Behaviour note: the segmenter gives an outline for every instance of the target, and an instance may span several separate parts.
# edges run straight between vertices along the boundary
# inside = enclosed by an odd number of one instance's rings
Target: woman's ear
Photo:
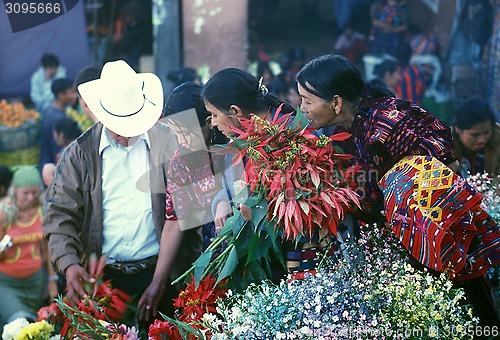
[[[332,106],[336,115],[340,114],[342,110],[342,107],[343,101],[342,97],[338,96],[339,95],[334,95],[333,99],[332,100]]]
[[[240,107],[236,105],[231,105],[229,110],[229,114],[232,115],[236,116],[240,118],[240,117],[244,117],[244,115]]]

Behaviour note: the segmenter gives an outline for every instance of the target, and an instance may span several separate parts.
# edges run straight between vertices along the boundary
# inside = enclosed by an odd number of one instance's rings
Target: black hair
[[[259,81],[251,74],[238,68],[228,68],[215,73],[206,84],[202,94],[203,98],[218,109],[222,111],[229,111],[231,105],[235,105],[239,107],[246,116],[252,113],[256,113],[273,110],[277,109],[282,103],[278,98],[259,87]],[[294,112],[293,108],[285,102],[282,112]]]
[[[57,68],[59,65],[60,64],[58,59],[55,55],[51,54],[44,54],[41,59],[41,63],[43,68],[49,67],[53,67]]]
[[[186,82],[191,81],[195,81],[198,77],[196,70],[192,68],[190,68],[184,67],[167,73],[167,79],[174,83],[174,86],[178,86]]]
[[[354,103],[361,97],[365,84],[359,71],[351,61],[344,57],[339,55],[325,55],[316,58],[308,62],[299,72],[297,76],[297,80],[301,86],[311,93],[323,99],[328,101],[332,100],[335,95],[342,97]]]
[[[376,98],[392,96],[392,92],[387,92],[384,87],[370,86],[364,82],[359,71],[353,63],[345,57],[338,55],[323,55],[310,61],[301,69],[297,75],[297,82],[305,89],[309,92],[325,100],[330,101],[337,95],[354,103],[358,101],[360,97],[369,97]]]
[[[8,189],[10,187],[13,176],[13,174],[11,170],[6,166],[2,165],[0,165],[0,187],[2,187],[2,186],[6,189]]]
[[[413,52],[412,48],[410,44],[406,42],[402,42],[398,44],[398,45],[395,52],[395,55],[400,64],[404,67],[408,65],[410,60],[413,53]]]
[[[400,65],[398,61],[390,59],[385,59],[380,63],[375,66],[374,69],[373,73],[380,79],[384,79],[385,74],[388,72],[392,75],[397,69]]]
[[[73,87],[73,83],[70,79],[66,78],[58,78],[53,81],[51,87],[53,95],[54,93],[55,98],[57,98],[58,94],[62,93]]]
[[[206,109],[201,95],[202,91],[202,86],[192,81],[188,81],[174,88],[166,102],[163,112],[163,116],[166,117],[173,115],[180,112],[194,108],[196,112],[199,124],[202,127],[207,124],[207,119],[211,114]]]
[[[69,117],[62,117],[54,123],[53,129],[58,133],[63,133],[65,140],[68,145],[72,141],[78,138],[82,133],[82,131],[79,126],[77,122]]]
[[[102,69],[102,65],[98,64],[90,64],[79,71],[75,79],[74,85],[78,92],[78,86],[84,83],[95,80],[99,79]]]
[[[495,125],[495,116],[492,108],[490,104],[484,99],[478,96],[472,96],[463,99],[456,108],[454,112],[454,121],[453,125],[460,129],[469,129],[478,124],[487,121],[491,122],[493,128]]]

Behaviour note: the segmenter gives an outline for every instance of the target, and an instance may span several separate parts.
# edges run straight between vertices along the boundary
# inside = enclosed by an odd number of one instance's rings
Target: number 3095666
[[[54,13],[57,14],[61,12],[61,5],[59,2],[53,3],[40,2],[40,3],[36,2],[12,3],[7,2],[5,5],[7,15],[12,13],[17,14],[50,14]]]

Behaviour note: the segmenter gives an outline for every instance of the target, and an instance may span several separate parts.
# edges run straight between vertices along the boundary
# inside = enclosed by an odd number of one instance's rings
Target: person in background
[[[65,78],[67,74],[65,67],[60,65],[58,58],[52,54],[43,54],[41,61],[41,67],[34,72],[31,78],[30,96],[32,101],[35,105],[35,110],[41,113],[51,104],[55,97],[51,89],[52,82],[58,78]]]
[[[201,80],[197,73],[195,69],[187,67],[183,67],[176,70],[168,72],[167,75],[167,79],[173,83],[175,88],[176,87],[186,82],[191,81],[200,84]]]
[[[87,116],[89,118],[95,123],[99,121],[96,117],[88,107],[83,99],[80,94],[78,87],[82,84],[94,80],[99,79],[101,73],[102,67],[100,64],[90,64],[79,71],[75,79],[74,86],[76,90],[79,104],[81,108]]]
[[[454,136],[454,149],[460,164],[460,175],[464,177],[478,173],[486,172],[490,175],[495,177],[500,175],[500,127],[495,121],[494,113],[489,103],[483,98],[476,96],[472,96],[461,101],[456,108],[454,112],[453,134]]]
[[[291,105],[294,109],[296,109],[300,106],[301,102],[301,98],[299,93],[298,92],[297,83],[296,81],[292,81],[288,83],[286,97],[286,102]]]
[[[395,55],[397,46],[403,42],[405,34],[408,28],[408,8],[405,0],[376,0],[372,6],[371,10],[372,26],[372,33],[370,50],[374,53],[379,54],[386,54]]]
[[[13,175],[11,170],[7,167],[8,166],[0,165],[0,200],[6,196],[8,188],[10,187]]]
[[[54,273],[51,264],[47,244],[43,236],[42,223],[42,202],[41,197],[42,191],[40,174],[37,168],[33,166],[20,166],[14,173],[11,186],[7,200],[0,205],[0,240],[11,240],[11,242],[6,242],[0,250],[0,329],[7,323],[18,317],[25,317],[33,321],[37,319],[37,312],[46,302],[47,297],[54,298],[58,295],[57,277]]]
[[[373,73],[377,76],[376,80],[372,80],[370,83],[373,87],[378,86],[385,87],[389,92],[396,93],[395,88],[398,88],[402,79],[400,63],[391,59],[386,59],[375,66]]]
[[[397,97],[413,102],[420,106],[426,88],[426,84],[431,81],[431,74],[425,74],[420,70],[418,66],[412,65],[409,63],[413,52],[410,44],[403,42],[397,46],[395,55],[401,67],[401,79],[395,88]]]
[[[280,76],[285,83],[285,84],[291,81],[295,81],[297,74],[302,67],[305,63],[306,59],[306,52],[304,48],[300,47],[292,47],[289,51],[282,62],[282,72]]]
[[[354,62],[359,62],[363,56],[367,53],[368,49],[368,42],[366,36],[361,33],[354,31],[350,25],[347,25],[343,30],[343,32],[337,39],[335,43],[334,48],[335,53],[341,54],[350,60]]]
[[[65,78],[61,78],[55,80],[52,84],[52,91],[55,97],[55,99],[51,105],[45,109],[42,116],[41,133],[40,169],[43,169],[43,166],[47,163],[55,163],[57,154],[61,151],[54,138],[53,131],[54,123],[59,119],[66,116],[66,107],[75,103],[76,98],[72,80]]]
[[[53,135],[57,145],[59,146],[62,152],[69,144],[80,136],[82,132],[78,125],[76,121],[68,117],[62,117],[54,123],[53,131]],[[46,163],[42,170],[42,178],[45,186],[49,187],[55,172],[57,166],[53,163]],[[57,162],[61,154],[56,154],[56,162]]]

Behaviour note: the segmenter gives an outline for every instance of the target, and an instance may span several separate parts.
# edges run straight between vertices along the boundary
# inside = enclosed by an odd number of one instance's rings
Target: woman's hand
[[[214,219],[215,229],[217,234],[218,234],[224,225],[227,219],[231,214],[232,213],[232,209],[230,203],[224,200],[219,202],[216,209],[216,213]]]
[[[247,221],[251,221],[253,219],[252,214],[252,209],[246,205],[245,204],[241,204],[239,209],[242,217],[243,217],[243,219]]]

